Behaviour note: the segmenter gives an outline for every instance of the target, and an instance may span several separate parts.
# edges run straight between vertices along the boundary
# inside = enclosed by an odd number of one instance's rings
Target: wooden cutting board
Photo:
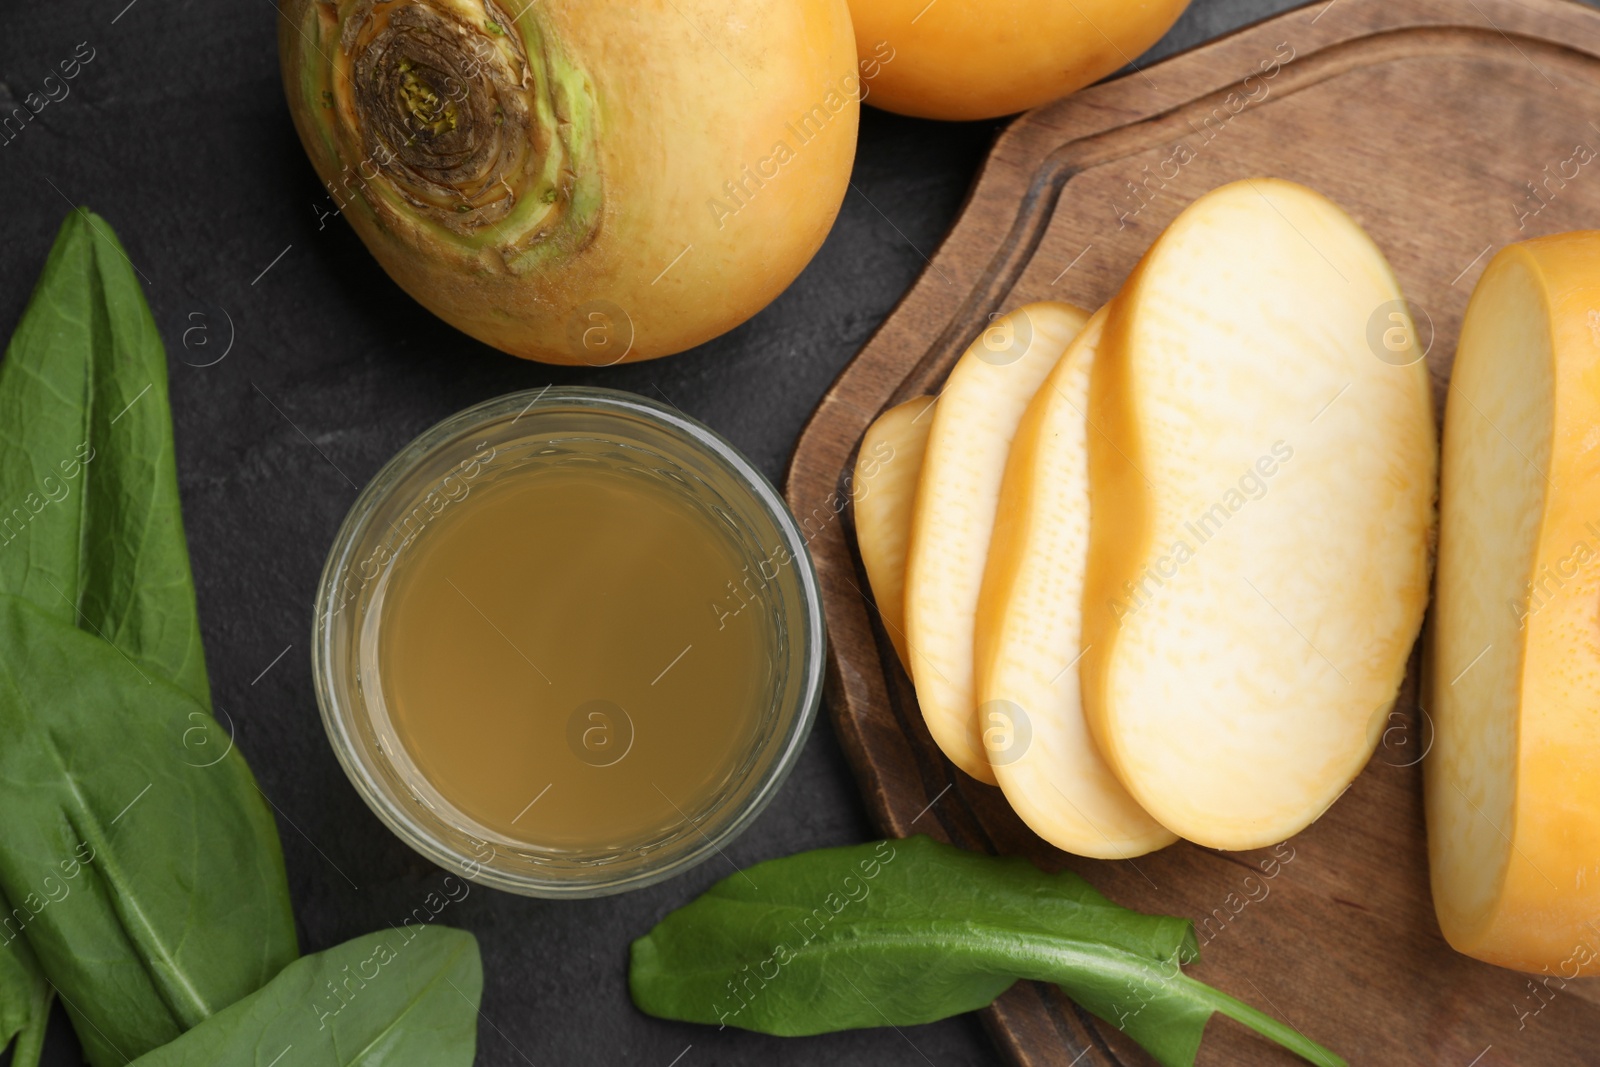
[[[1474,282],[1499,246],[1539,234],[1600,226],[1600,14],[1566,0],[1322,0],[1021,117],[997,141],[960,219],[914,288],[826,395],[800,440],[788,477],[787,499],[811,535],[831,639],[828,699],[836,727],[878,826],[890,836],[925,832],[973,849],[1025,855],[1044,868],[1073,868],[1112,898],[1134,908],[1191,917],[1199,928],[1203,959],[1191,973],[1275,1014],[1358,1064],[1551,1067],[1600,1063],[1600,995],[1586,982],[1540,982],[1457,955],[1443,941],[1429,900],[1419,759],[1431,739],[1412,673],[1376,756],[1347,793],[1311,828],[1275,850],[1226,854],[1183,843],[1131,862],[1087,861],[1046,846],[1012,814],[998,791],[962,775],[936,750],[871,602],[854,543],[846,480],[863,430],[885,406],[939,389],[953,363],[991,315],[1032,300],[1061,299],[1093,309],[1112,296],[1149,243],[1191,199],[1232,179],[1266,175],[1301,181],[1336,200],[1368,230],[1394,265],[1419,324],[1440,412],[1460,321]],[[1029,1067],[1102,1067],[1150,1062],[1133,1044],[1044,985],[1020,983],[984,1014],[994,1038],[1011,1060]],[[1250,1066],[1299,1062],[1225,1019],[1212,1020],[1199,1062]]]

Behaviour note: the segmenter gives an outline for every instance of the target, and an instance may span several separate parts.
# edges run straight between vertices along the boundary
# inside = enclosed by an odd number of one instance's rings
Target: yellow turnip
[[[1128,65],[1164,35],[1186,8],[1189,0],[854,0],[851,4],[858,50],[869,85],[868,102],[891,112],[936,119],[965,120],[992,118],[1032,108],[1067,95]]]
[[[712,338],[752,316],[787,286],[820,247],[843,198],[853,157],[861,91],[846,0],[508,0],[281,0],[279,37],[283,78],[298,133],[334,201],[388,273],[419,302],[463,331],[515,355],[549,362],[607,364],[668,355]]]

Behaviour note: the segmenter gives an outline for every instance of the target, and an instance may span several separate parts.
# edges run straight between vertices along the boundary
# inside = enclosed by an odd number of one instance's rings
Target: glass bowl
[[[551,387],[495,398],[452,416],[423,433],[386,464],[353,504],[334,541],[319,584],[313,631],[313,674],[323,722],[335,753],[364,801],[403,841],[431,860],[481,884],[531,897],[595,897],[653,884],[708,858],[749,825],[778,790],[797,758],[819,706],[823,672],[824,634],[817,580],[802,531],[770,483],[727,441],[700,423],[647,398],[606,388]],[[725,538],[765,581],[753,603],[766,613],[769,688],[764,705],[750,709],[756,726],[721,783],[671,828],[632,841],[550,846],[506,836],[465,813],[424,775],[402,741],[386,704],[380,652],[384,599],[396,570],[440,514],[466,507],[474,489],[560,464],[602,464],[667,485],[706,518],[707,535]]]

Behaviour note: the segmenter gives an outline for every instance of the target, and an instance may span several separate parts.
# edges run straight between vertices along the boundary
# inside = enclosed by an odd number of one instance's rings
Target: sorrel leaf
[[[238,749],[205,766],[185,734],[211,719],[200,705],[166,681],[150,676],[117,649],[15,597],[0,595],[0,810],[6,813],[6,832],[0,836],[0,885],[13,906],[0,938],[25,936],[66,1005],[92,1064],[117,1065],[167,1041],[261,986],[297,954],[276,830]]]
[[[167,1045],[139,1058],[133,1067],[263,1067],[282,1055],[282,1065],[311,1067],[471,1067],[474,1057],[482,971],[476,940],[468,933],[443,927],[412,927],[370,934],[292,963],[266,986]]]
[[[259,987],[297,954],[276,828],[232,739],[213,719],[178,500],[163,349],[132,266],[106,223],[81,209],[68,216],[0,368],[0,649],[0,807],[6,830],[0,837],[0,952],[11,952],[17,966],[0,966],[0,1010],[8,1028],[17,1004],[41,988],[23,955],[29,947],[70,1013],[92,1064],[120,1066]]]
[[[906,840],[820,850],[763,863],[721,881],[633,944],[630,983],[635,1004],[652,1015],[788,1035],[812,1034],[851,1028],[917,1024],[984,1007],[1020,978],[1053,982],[1088,1011],[1118,1026],[1167,1067],[1191,1067],[1210,1015],[1221,1011],[1318,1065],[1342,1065],[1344,1061],[1280,1022],[1182,973],[1181,966],[1199,956],[1192,926],[1186,919],[1144,915],[1112,904],[1072,873],[1045,874],[1021,859],[980,856],[920,836]]]
[[[209,710],[210,698],[179,506],[163,347],[133,267],[105,221],[79,208],[62,225],[37,287],[0,364],[0,591],[22,596],[47,612],[113,643],[151,675],[167,679]]]
[[[44,1035],[53,993],[25,939],[19,939],[0,948],[0,1050],[16,1041],[12,1051],[11,1067],[37,1067],[42,1052]],[[0,905],[9,915],[10,907],[0,896]]]

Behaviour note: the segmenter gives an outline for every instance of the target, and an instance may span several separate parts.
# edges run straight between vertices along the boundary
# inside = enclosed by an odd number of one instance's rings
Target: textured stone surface
[[[331,538],[358,490],[394,451],[439,418],[495,394],[557,382],[608,385],[665,399],[724,433],[776,482],[812,405],[917,275],[954,215],[999,123],[945,125],[865,112],[853,185],[831,237],[804,275],[775,304],[729,335],[668,361],[582,373],[527,364],[479,345],[432,318],[391,283],[340,220],[318,221],[328,202],[298,145],[280,93],[272,0],[211,4],[181,0],[64,0],[11,7],[0,30],[0,110],[8,112],[84,43],[94,54],[68,89],[0,152],[0,327],[8,334],[27,298],[57,226],[71,204],[87,204],[114,224],[141,274],[168,347],[181,487],[216,703],[237,722],[239,741],[277,812],[304,949],[317,950],[403,918],[443,877],[385,830],[355,795],[325,742],[312,692],[308,646],[313,591]],[[654,1021],[633,1009],[624,984],[628,941],[730,870],[716,858],[672,882],[622,897],[575,903],[526,900],[478,888],[440,919],[477,933],[487,968],[478,1063],[490,1067],[583,1063],[699,1067],[715,1064],[996,1064],[996,1057],[974,1019],[793,1040]],[[782,794],[726,855],[736,865],[873,835],[828,723],[822,720]],[[1199,0],[1151,59],[1293,5],[1274,0]],[[58,1015],[47,1064],[79,1063],[72,1034]]]

